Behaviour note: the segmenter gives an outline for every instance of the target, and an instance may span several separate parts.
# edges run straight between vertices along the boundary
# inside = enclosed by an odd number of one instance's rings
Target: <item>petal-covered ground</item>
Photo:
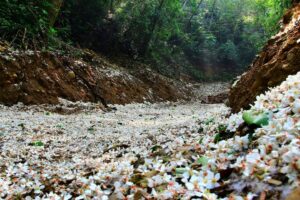
[[[0,170],[0,190],[1,198],[8,199],[22,198],[35,199],[191,199],[283,199],[295,188],[299,187],[300,149],[300,73],[290,77],[282,85],[258,97],[256,102],[249,111],[244,111],[226,118],[229,111],[224,105],[205,105],[197,103],[134,104],[125,106],[117,106],[117,110],[106,113],[101,111],[93,104],[77,104],[70,107],[80,107],[72,114],[62,115],[49,112],[50,108],[14,106],[10,108],[1,106],[0,117]]]
[[[2,198],[28,197],[48,197],[57,195],[61,197],[77,197],[81,195],[82,198],[108,196],[115,190],[115,185],[131,177],[138,165],[137,161],[143,160],[153,153],[155,149],[165,148],[170,152],[185,143],[189,144],[199,139],[199,126],[196,122],[200,119],[205,119],[209,116],[221,120],[228,109],[221,105],[203,105],[199,103],[134,104],[125,106],[117,106],[117,111],[103,112],[93,104],[75,104],[71,104],[56,110],[69,110],[74,107],[79,109],[74,114],[63,115],[54,113],[46,110],[54,110],[53,108],[27,107],[20,105],[13,107],[1,107],[0,116],[0,166],[1,170],[0,179],[0,194]]]

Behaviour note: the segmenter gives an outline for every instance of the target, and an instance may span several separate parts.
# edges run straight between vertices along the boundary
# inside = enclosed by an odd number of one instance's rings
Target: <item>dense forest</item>
[[[285,11],[292,3],[288,0],[157,0],[51,0],[29,1],[15,0],[2,0],[0,4],[0,37],[19,48],[32,49],[64,50],[69,45],[84,48],[88,48],[111,57],[118,57],[123,56],[150,64],[156,71],[169,76],[178,77],[182,71],[198,80],[221,79],[229,79],[246,68],[266,41],[280,28],[279,20]]]

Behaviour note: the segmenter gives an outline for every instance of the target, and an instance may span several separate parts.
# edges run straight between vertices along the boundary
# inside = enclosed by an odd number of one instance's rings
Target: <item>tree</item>
[[[154,32],[158,22],[159,21],[161,16],[161,12],[163,8],[165,1],[166,0],[160,0],[159,4],[158,5],[153,14],[153,15],[150,20],[149,30],[147,34],[145,35],[139,51],[141,56],[145,56],[146,53],[149,47],[149,44],[151,40],[153,37]]]
[[[36,1],[32,0],[23,1],[17,0],[2,0],[0,4],[0,33],[3,39],[8,40],[12,43],[25,48],[36,46],[44,47],[55,46],[52,42],[60,39],[82,47],[89,48],[110,55],[126,55],[154,65],[161,72],[173,75],[178,70],[182,70],[198,78],[202,78],[203,69],[209,68],[218,73],[230,69],[230,72],[241,70],[250,63],[255,55],[270,36],[274,34],[279,28],[279,20],[285,11],[295,0],[154,0],[51,0]]]
[[[188,18],[188,22],[186,24],[186,30],[189,31],[191,24],[191,23],[193,19],[198,13],[200,8],[204,1],[205,0],[200,0],[198,4],[195,9],[193,9],[192,13],[189,19]]]
[[[53,27],[54,24],[56,20],[62,6],[63,2],[63,0],[49,0],[49,4],[50,4],[48,8],[49,25],[49,27]]]

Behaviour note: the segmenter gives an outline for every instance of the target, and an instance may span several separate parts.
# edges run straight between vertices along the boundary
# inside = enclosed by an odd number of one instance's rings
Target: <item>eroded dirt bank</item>
[[[238,112],[241,108],[249,108],[249,105],[254,102],[256,96],[268,90],[268,88],[276,86],[286,79],[288,75],[295,74],[300,70],[300,4],[296,2],[294,8],[287,12],[282,21],[283,25],[282,30],[275,36],[269,40],[267,44],[250,67],[249,71],[245,72],[232,87],[229,96],[229,102],[230,106],[234,112]]]
[[[193,96],[190,89],[187,85],[179,81],[175,81],[156,73],[144,66],[134,69],[128,69],[117,66],[111,63],[104,58],[89,51],[83,51],[79,59],[57,53],[27,51],[14,51],[2,43],[0,46],[0,102],[7,105],[12,105],[22,101],[25,104],[55,104],[59,103],[59,98],[63,98],[71,101],[100,102],[104,105],[109,104],[124,104],[136,102],[155,102],[166,101],[189,100]]]

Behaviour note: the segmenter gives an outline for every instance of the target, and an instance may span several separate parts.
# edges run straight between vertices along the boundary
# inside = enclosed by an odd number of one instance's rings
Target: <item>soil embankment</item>
[[[286,79],[288,75],[296,74],[300,69],[300,5],[298,2],[294,7],[286,13],[282,21],[283,25],[282,29],[279,33],[269,40],[267,44],[250,67],[250,69],[239,78],[232,87],[229,96],[229,104],[233,112],[237,112],[242,108],[249,108],[249,105],[254,102],[257,96],[268,90],[268,88],[276,86]]]
[[[83,51],[81,56],[77,58],[52,52],[14,51],[2,43],[0,46],[0,102],[6,105],[12,105],[22,101],[25,105],[34,104],[58,104],[60,98],[72,101],[97,102],[104,104],[124,104],[136,102],[154,102],[167,101],[188,100],[193,96],[191,91],[184,83],[170,79],[152,71],[148,68],[128,69],[112,64],[104,58],[89,51]]]

